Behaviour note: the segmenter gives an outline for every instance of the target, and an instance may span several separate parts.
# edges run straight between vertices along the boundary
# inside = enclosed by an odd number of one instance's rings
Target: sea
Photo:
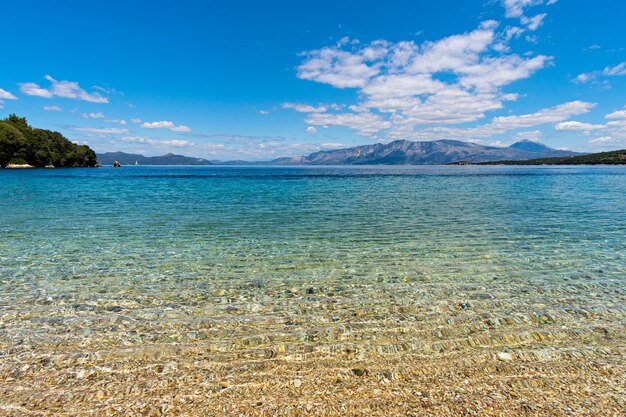
[[[543,362],[575,357],[599,358],[622,367],[626,320],[626,166],[303,166],[294,167],[226,166],[125,166],[121,168],[0,170],[0,371],[32,382],[24,392],[37,392],[43,374],[81,378],[90,368],[79,358],[103,359],[114,369],[133,354],[142,358],[141,366],[151,366],[160,356],[140,356],[147,351],[170,352],[174,362],[200,346],[211,364],[226,366],[216,380],[245,369],[260,360],[298,362],[334,360],[325,367],[347,371],[360,364],[371,371],[384,359],[400,355],[440,358],[461,352],[466,357],[492,358],[498,364],[512,361]],[[56,357],[62,363],[52,370],[47,364]],[[61,377],[52,386],[70,389]],[[11,382],[4,392],[19,396]]]

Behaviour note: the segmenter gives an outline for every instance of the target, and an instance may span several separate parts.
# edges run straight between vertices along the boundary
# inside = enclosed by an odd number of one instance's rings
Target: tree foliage
[[[92,167],[97,165],[96,155],[94,151],[87,146],[75,144],[58,132],[29,127],[26,119],[13,114],[0,121],[0,166],[5,167],[8,163],[22,164],[26,163],[38,167],[50,165],[57,167]]]
[[[600,164],[605,165],[626,165],[626,149],[611,151],[581,155],[565,157],[544,158],[518,161],[494,161],[478,163],[478,165],[596,165]]]

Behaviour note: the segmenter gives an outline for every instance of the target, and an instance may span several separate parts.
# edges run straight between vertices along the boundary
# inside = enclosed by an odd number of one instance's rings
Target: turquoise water
[[[361,346],[364,352],[399,349],[444,349],[469,334],[466,327],[455,326],[457,319],[467,326],[490,320],[521,339],[539,319],[547,333],[570,328],[564,344],[578,346],[575,332],[592,333],[599,326],[623,329],[626,269],[626,167],[512,167],[436,166],[430,167],[142,167],[0,171],[0,344],[6,348],[29,343],[32,349],[75,343],[91,350],[96,342],[108,346],[137,346],[150,342],[188,342],[201,340],[226,352],[242,347],[282,346],[280,352],[327,351],[350,343]],[[420,320],[424,326],[410,333],[392,333],[405,320]],[[359,315],[361,326],[350,327]],[[475,332],[488,332],[477,324]]]

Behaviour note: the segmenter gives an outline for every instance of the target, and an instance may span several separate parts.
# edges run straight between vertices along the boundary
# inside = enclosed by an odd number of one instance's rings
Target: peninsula
[[[13,114],[0,121],[0,167],[5,168],[59,167],[97,167],[96,153],[86,145],[79,145],[72,142],[58,132],[43,129],[33,128],[28,124],[26,119]]]

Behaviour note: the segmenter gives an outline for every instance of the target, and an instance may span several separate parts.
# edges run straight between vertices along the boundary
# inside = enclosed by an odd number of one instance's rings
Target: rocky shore
[[[8,169],[24,169],[35,168],[35,167],[29,164],[13,164],[9,163],[11,164],[7,164],[5,168]]]

